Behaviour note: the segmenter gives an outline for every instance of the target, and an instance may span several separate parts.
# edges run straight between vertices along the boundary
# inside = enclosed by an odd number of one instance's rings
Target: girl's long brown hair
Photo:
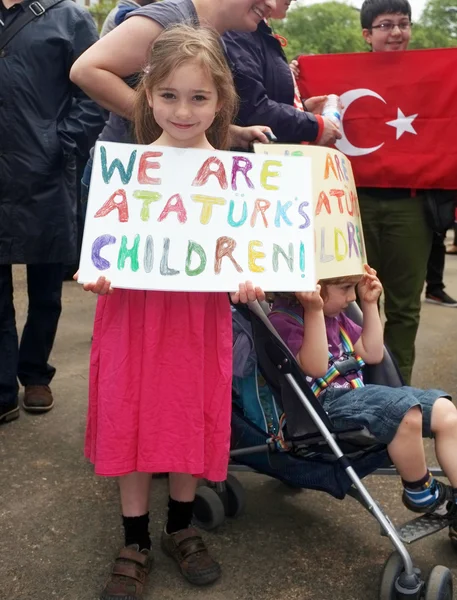
[[[226,60],[218,33],[210,28],[196,27],[181,24],[166,29],[157,39],[151,48],[141,81],[138,86],[134,112],[134,130],[137,143],[149,144],[158,139],[162,132],[154,117],[152,109],[148,104],[147,93],[151,94],[153,89],[161,84],[174,70],[187,62],[196,62],[205,70],[214,83],[220,104],[220,109],[206,135],[211,145],[218,149],[228,149],[230,145],[229,129],[238,108],[238,98],[234,86],[232,74]]]

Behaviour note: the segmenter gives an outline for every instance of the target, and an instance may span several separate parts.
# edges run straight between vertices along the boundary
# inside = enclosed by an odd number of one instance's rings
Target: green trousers
[[[415,356],[415,341],[420,319],[421,295],[425,281],[427,264],[431,249],[432,234],[425,217],[423,196],[409,197],[398,199],[380,199],[365,193],[360,193],[359,198],[368,262],[376,270],[384,288],[386,321],[384,333],[385,343],[394,355],[406,384],[410,385]]]

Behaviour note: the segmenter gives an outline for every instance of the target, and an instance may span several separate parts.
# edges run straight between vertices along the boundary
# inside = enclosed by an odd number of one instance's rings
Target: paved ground
[[[52,359],[58,370],[53,386],[57,406],[49,414],[32,416],[22,413],[19,420],[0,429],[0,600],[95,600],[121,541],[119,510],[115,481],[96,479],[82,455],[89,353],[94,298],[72,283],[65,283],[64,311]],[[240,478],[247,489],[248,502],[245,514],[236,521],[229,522],[206,538],[224,566],[223,578],[216,586],[206,590],[193,589],[180,579],[173,564],[161,554],[158,541],[164,518],[166,481],[156,481],[151,507],[152,527],[156,564],[145,599],[267,600],[376,600],[381,567],[392,549],[385,538],[380,538],[378,524],[350,498],[341,503],[323,494],[307,491],[294,493],[274,480],[251,474],[240,474]],[[440,386],[457,394],[457,372],[455,365],[456,310],[424,305],[414,383],[419,386]],[[457,580],[457,558],[448,546],[447,533],[443,532],[410,548],[415,561],[426,572],[437,563],[451,567]],[[401,521],[408,515],[401,505],[397,478],[371,477],[366,479],[367,486],[395,521]],[[23,269],[16,269],[16,298],[19,322],[23,322],[26,298]],[[449,293],[457,297],[457,257],[448,257],[446,278]]]

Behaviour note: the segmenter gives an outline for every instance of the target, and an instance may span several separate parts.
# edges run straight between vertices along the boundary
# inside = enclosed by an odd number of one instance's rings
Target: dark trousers
[[[0,404],[12,404],[17,401],[18,387],[17,379],[24,385],[48,385],[55,374],[55,368],[47,363],[52,349],[61,312],[62,279],[64,267],[60,264],[27,265],[28,315],[19,346],[15,317],[15,312],[13,300],[13,290],[12,267],[8,265],[0,265]]]
[[[427,266],[426,284],[426,294],[433,294],[438,293],[444,290],[445,286],[443,281],[444,275],[446,249],[444,241],[446,234],[434,232],[432,240],[432,246]]]
[[[386,200],[377,198],[365,193],[360,193],[359,198],[368,262],[377,271],[384,288],[386,322],[384,332],[385,343],[393,353],[406,384],[410,384],[415,355],[415,341],[420,319],[421,298],[426,272],[428,258],[430,254],[432,233],[425,216],[424,200],[422,196]]]

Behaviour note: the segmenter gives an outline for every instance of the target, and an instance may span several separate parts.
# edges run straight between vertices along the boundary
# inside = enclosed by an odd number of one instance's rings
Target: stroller
[[[386,475],[397,474],[388,457],[386,447],[376,442],[367,430],[362,427],[345,431],[335,430],[311,389],[301,369],[267,318],[269,307],[266,303],[253,302],[248,306],[234,307],[234,330],[243,335],[244,347],[235,340],[234,353],[235,359],[244,353],[246,357],[243,376],[234,376],[232,415],[232,430],[230,471],[250,470],[271,476],[293,487],[324,491],[339,499],[349,495],[361,503],[379,522],[383,535],[389,537],[395,549],[386,562],[382,573],[379,600],[453,600],[452,574],[446,567],[434,566],[425,584],[405,546],[443,529],[449,525],[449,519],[431,514],[425,514],[397,528],[391,522],[368,492],[360,479],[371,473]],[[227,516],[234,518],[242,512],[244,505],[244,491],[241,484],[230,472],[227,481],[221,484],[206,482],[198,488],[194,512],[195,522],[202,528],[213,529],[222,523]],[[382,364],[364,367],[365,382],[396,387],[403,384],[397,368],[386,348]],[[348,308],[350,318],[361,324],[361,310],[354,304]],[[444,475],[440,469],[431,469],[433,475]]]

